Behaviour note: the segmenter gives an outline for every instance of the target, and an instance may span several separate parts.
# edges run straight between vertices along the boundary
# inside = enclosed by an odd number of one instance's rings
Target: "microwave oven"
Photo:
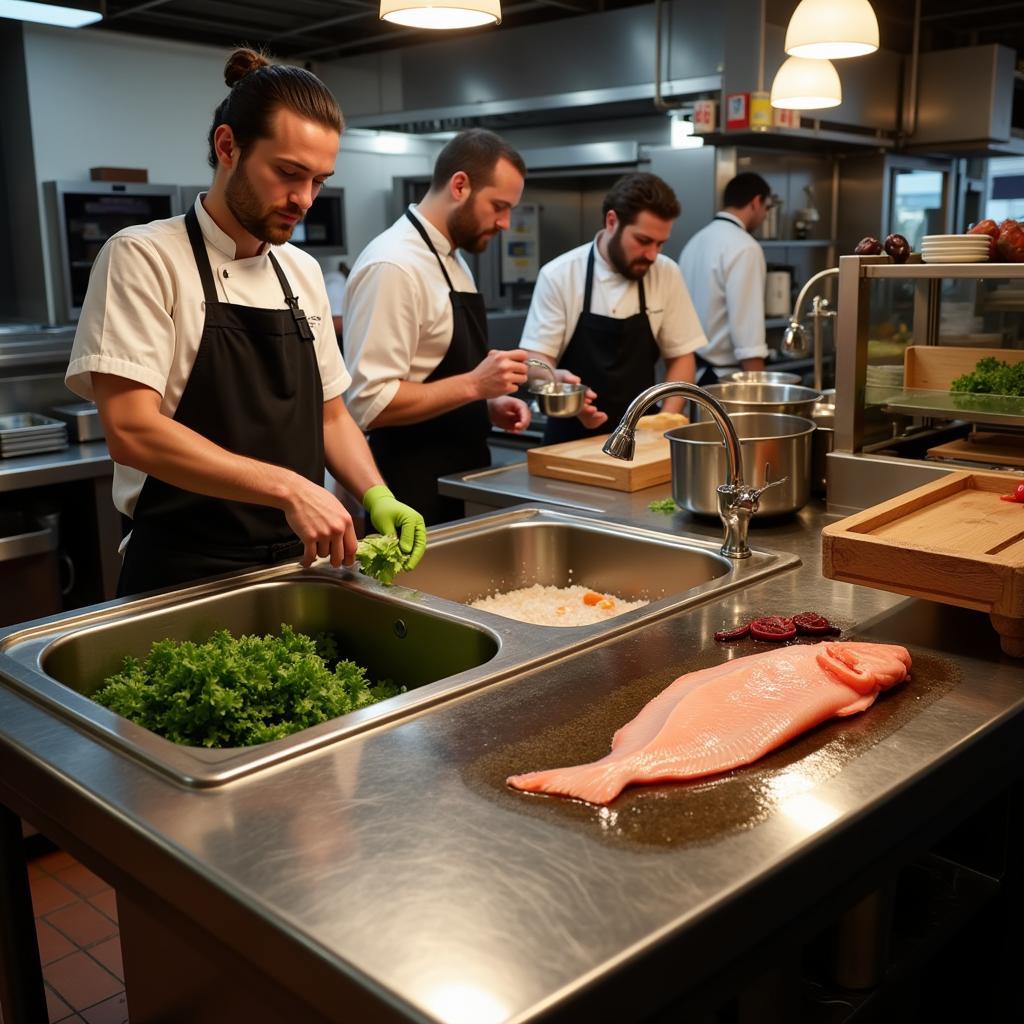
[[[75,321],[79,317],[93,263],[106,240],[125,227],[171,217],[178,213],[178,190],[176,186],[95,181],[51,181],[44,184],[56,300],[56,321],[61,322]]]

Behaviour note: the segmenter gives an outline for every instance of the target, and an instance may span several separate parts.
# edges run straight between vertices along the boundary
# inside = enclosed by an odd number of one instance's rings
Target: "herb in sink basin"
[[[653,512],[658,512],[669,515],[674,514],[677,507],[674,499],[670,498],[656,499],[648,504],[648,509]]]
[[[144,661],[127,656],[120,672],[108,678],[92,699],[118,714],[174,742],[191,746],[222,747],[245,746],[267,742],[391,697],[405,690],[388,681],[372,684],[362,666],[339,657],[336,638],[328,632],[313,638],[283,624],[279,635],[233,637],[227,630],[218,631],[203,643],[164,640],[155,642]]]
[[[357,548],[356,557],[364,574],[370,576],[385,585],[390,585],[405,566],[406,556],[401,550],[397,536],[391,535],[369,534],[361,540]]]

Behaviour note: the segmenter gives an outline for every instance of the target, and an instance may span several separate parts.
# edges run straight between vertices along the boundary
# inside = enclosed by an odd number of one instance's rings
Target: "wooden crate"
[[[958,471],[828,526],[823,530],[822,573],[828,578],[988,612],[1006,654],[1024,658],[1024,504],[1001,501],[1000,495],[1009,494],[1024,477],[1010,473]]]

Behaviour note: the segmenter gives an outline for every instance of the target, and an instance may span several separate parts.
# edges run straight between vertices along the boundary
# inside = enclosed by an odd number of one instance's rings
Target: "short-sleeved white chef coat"
[[[173,417],[198,352],[206,312],[202,285],[182,216],[127,228],[112,236],[102,248],[92,269],[66,376],[67,387],[85,399],[93,398],[91,374],[95,372],[119,376],[151,387],[161,395],[161,413]],[[195,207],[221,302],[260,308],[287,309],[281,285],[269,259],[269,245],[254,257],[235,259],[235,243],[213,221],[202,206],[203,194],[197,198]],[[325,401],[342,394],[350,379],[339,350],[320,267],[314,257],[287,243],[272,250],[312,328]],[[113,486],[114,506],[130,517],[147,474],[115,463]]]
[[[588,242],[555,258],[540,269],[523,332],[521,347],[544,354],[556,365],[570,342],[583,308],[587,263],[593,243]],[[665,255],[659,255],[643,278],[647,313],[653,335],[663,357],[669,359],[695,351],[708,343],[677,265]],[[617,319],[629,318],[640,312],[638,282],[625,277],[606,261],[596,249],[592,298],[590,312]]]
[[[678,261],[708,338],[708,346],[700,351],[700,356],[716,367],[734,365],[740,360],[768,356],[765,338],[764,296],[766,277],[766,261],[760,245],[747,231],[742,222],[731,214],[721,210],[712,221],[693,236],[683,249]]]
[[[365,430],[392,401],[402,380],[421,384],[434,370],[446,354],[452,337],[453,325],[450,291],[436,258],[404,213],[391,227],[371,241],[355,261],[348,278],[343,309],[345,359],[352,372],[352,382],[346,395],[346,403],[355,421]],[[477,292],[475,282],[464,259],[439,230],[418,214],[417,205],[408,207],[423,225],[445,267],[455,292]]]

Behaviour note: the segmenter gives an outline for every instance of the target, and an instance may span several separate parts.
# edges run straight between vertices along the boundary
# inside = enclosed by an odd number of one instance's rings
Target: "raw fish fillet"
[[[614,734],[611,753],[593,763],[508,777],[507,784],[520,790],[566,796],[597,804],[607,804],[629,785],[698,778],[748,764],[831,717],[855,714],[871,706],[880,692],[907,679],[912,662],[907,649],[896,645],[848,642],[798,645],[744,657],[679,677]]]

